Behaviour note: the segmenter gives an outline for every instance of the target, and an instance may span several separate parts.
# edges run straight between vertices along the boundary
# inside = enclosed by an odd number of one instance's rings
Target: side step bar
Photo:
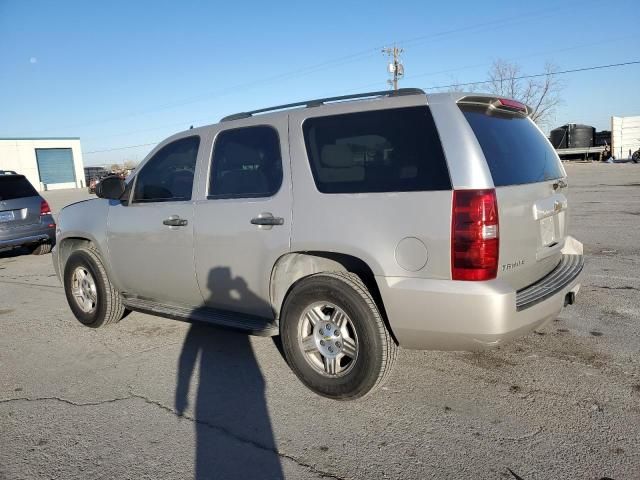
[[[279,328],[275,321],[260,317],[226,312],[203,306],[194,308],[159,303],[154,301],[137,297],[129,297],[125,295],[123,301],[125,307],[134,311],[177,320],[202,322],[243,331],[259,336],[279,336]]]

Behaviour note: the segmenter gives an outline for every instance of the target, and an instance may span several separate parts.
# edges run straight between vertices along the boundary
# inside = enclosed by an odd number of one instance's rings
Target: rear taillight
[[[40,216],[52,214],[49,206],[46,200],[42,200],[40,206]]]
[[[453,190],[451,257],[452,279],[477,281],[494,279],[497,274],[499,247],[499,232],[498,209],[495,189],[485,189],[481,190]]]

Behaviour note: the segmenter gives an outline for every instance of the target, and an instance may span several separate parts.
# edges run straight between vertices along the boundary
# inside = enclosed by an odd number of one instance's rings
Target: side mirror
[[[108,199],[115,200],[119,200],[125,191],[126,185],[123,179],[117,176],[110,176],[102,179],[96,186],[95,192],[98,197]]]

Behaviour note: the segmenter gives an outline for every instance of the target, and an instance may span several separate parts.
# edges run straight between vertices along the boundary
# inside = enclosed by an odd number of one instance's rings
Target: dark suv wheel
[[[129,313],[122,304],[120,295],[114,288],[107,276],[106,271],[100,258],[94,250],[86,248],[75,250],[68,258],[64,268],[63,283],[68,303],[76,318],[84,325],[95,328],[117,322]]]
[[[48,253],[51,252],[52,246],[53,245],[49,242],[44,242],[46,243],[42,243],[32,246],[31,246],[30,250],[32,255],[43,255]]]
[[[335,399],[353,399],[362,397],[380,386],[388,375],[397,356],[397,348],[370,293],[357,275],[345,272],[331,272],[312,275],[297,282],[285,300],[281,317],[281,335],[285,355],[293,371],[305,385],[320,395]]]

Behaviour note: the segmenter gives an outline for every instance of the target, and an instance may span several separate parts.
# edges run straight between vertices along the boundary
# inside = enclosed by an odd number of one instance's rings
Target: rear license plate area
[[[14,211],[10,210],[11,211],[4,211],[0,212],[0,223],[4,223],[15,220],[15,218]]]
[[[542,246],[547,246],[557,242],[558,234],[556,228],[555,216],[551,216],[540,219],[540,228],[541,240]]]

